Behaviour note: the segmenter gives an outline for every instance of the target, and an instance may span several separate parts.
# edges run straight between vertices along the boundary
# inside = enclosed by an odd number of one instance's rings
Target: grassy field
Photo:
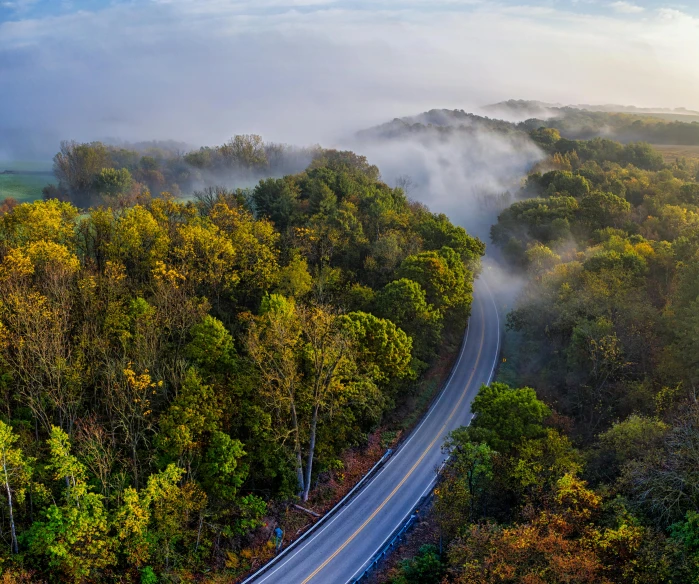
[[[7,170],[17,171],[17,174],[0,174],[0,200],[11,197],[21,202],[30,202],[41,198],[42,194],[42,188],[53,181],[53,176],[46,174],[24,174],[50,171],[51,167],[50,163],[11,161],[0,161],[0,173]]]
[[[669,145],[653,145],[653,147],[659,151],[663,155],[665,162],[673,162],[679,158],[684,158],[688,159],[699,160],[699,146]]]

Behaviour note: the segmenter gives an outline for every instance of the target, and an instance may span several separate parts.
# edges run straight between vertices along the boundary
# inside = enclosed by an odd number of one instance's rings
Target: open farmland
[[[42,188],[54,180],[53,176],[50,170],[50,164],[39,162],[8,162],[0,161],[0,199],[13,198],[21,202],[29,202],[42,198]]]
[[[658,150],[663,156],[666,163],[674,162],[676,160],[682,158],[699,160],[699,145],[661,145],[653,144],[654,148]]]

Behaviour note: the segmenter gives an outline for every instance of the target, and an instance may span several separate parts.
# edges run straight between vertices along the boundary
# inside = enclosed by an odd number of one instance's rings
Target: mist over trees
[[[358,132],[360,139],[394,139],[409,136],[434,136],[446,139],[455,135],[468,135],[484,130],[498,135],[525,138],[533,131],[543,128],[555,129],[565,138],[573,140],[588,140],[594,138],[605,138],[623,143],[640,142],[673,145],[699,145],[699,114],[689,115],[663,113],[628,113],[611,111],[593,111],[571,107],[546,107],[536,102],[513,101],[482,108],[488,113],[499,116],[526,118],[522,121],[508,121],[495,117],[484,116],[459,110],[435,109],[416,116],[397,118],[387,123]]]
[[[319,148],[303,148],[273,143],[265,143],[259,135],[237,135],[225,144],[215,147],[203,147],[197,150],[184,151],[179,143],[158,142],[134,144],[131,148],[104,144],[100,142],[80,143],[69,141],[62,142],[60,151],[54,158],[53,170],[59,184],[46,186],[43,196],[71,202],[81,208],[101,203],[115,205],[119,200],[124,204],[134,203],[146,190],[156,196],[165,191],[177,196],[214,186],[253,186],[260,178],[297,173],[305,169],[318,154]]]
[[[130,147],[64,142],[53,163],[58,185],[45,188],[45,200],[25,205],[7,199],[0,207],[0,445],[0,503],[3,569],[11,581],[146,582],[235,578],[273,553],[268,543],[281,503],[308,500],[318,486],[341,476],[343,452],[366,444],[370,433],[407,399],[444,344],[459,338],[466,325],[485,243],[408,196],[416,182],[402,174],[391,188],[368,158],[354,152],[274,145],[247,134],[219,146],[190,150],[179,144],[145,143]],[[385,149],[408,140],[433,153],[442,169],[463,163],[463,147],[495,139],[505,157],[516,151],[530,171],[517,189],[498,197],[499,216],[489,232],[512,274],[526,283],[507,319],[508,334],[498,382],[482,389],[473,403],[474,423],[452,434],[445,446],[453,455],[437,487],[433,517],[443,538],[443,550],[428,546],[396,570],[394,583],[561,582],[691,582],[699,577],[696,460],[698,364],[699,162],[681,158],[669,164],[649,143],[598,136],[602,121],[620,121],[614,132],[625,132],[635,114],[584,112],[514,124],[458,111],[434,110],[359,133],[359,142]],[[634,127],[646,135],[676,140],[675,123],[655,120]],[[469,196],[453,188],[463,206]]]

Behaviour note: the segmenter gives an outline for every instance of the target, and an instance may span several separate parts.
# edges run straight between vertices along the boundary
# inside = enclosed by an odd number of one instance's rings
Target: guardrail
[[[389,538],[383,547],[374,556],[365,570],[356,578],[350,584],[358,584],[370,576],[372,572],[376,569],[385,558],[400,542],[418,520],[420,511],[433,497],[432,488],[429,494],[423,496],[415,507],[415,509],[402,524]]]
[[[391,449],[388,449],[381,458],[372,467],[354,486],[343,498],[299,537],[293,541],[290,545],[244,580],[241,584],[249,584],[272,568],[275,564],[296,547],[329,518],[346,505],[353,497],[376,472],[391,456],[395,452]]]
[[[421,497],[414,508],[415,510],[402,523],[387,540],[380,550],[372,557],[368,566],[358,577],[352,580],[350,584],[357,584],[369,576],[393,549],[404,537],[418,519],[420,510],[424,508],[434,497],[434,486],[436,485],[451,457],[446,458],[437,470],[435,479],[427,494]]]

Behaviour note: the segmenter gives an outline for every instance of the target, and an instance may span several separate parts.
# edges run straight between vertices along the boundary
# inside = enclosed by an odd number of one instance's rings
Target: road
[[[441,448],[447,433],[471,421],[470,405],[480,386],[491,380],[499,356],[500,322],[495,301],[485,281],[481,278],[475,284],[471,319],[457,362],[442,392],[423,419],[398,450],[359,493],[278,560],[265,572],[246,581],[252,584],[344,584],[350,582],[360,574],[394,531],[410,514],[419,500],[433,487],[437,469],[446,458]]]

